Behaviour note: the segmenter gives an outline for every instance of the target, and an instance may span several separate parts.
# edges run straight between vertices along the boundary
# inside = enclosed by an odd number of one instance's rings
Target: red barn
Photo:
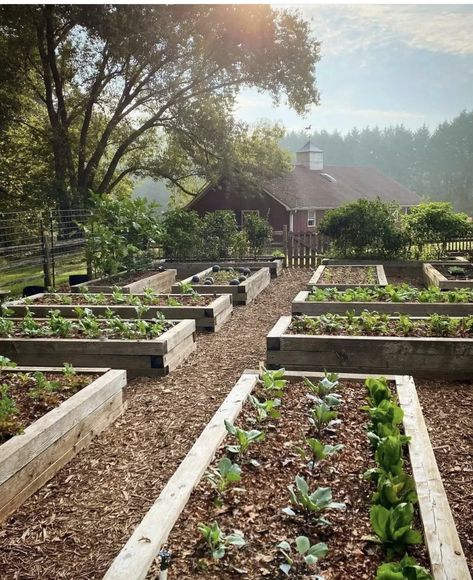
[[[309,142],[296,153],[296,162],[294,168],[288,175],[268,180],[259,193],[247,193],[236,191],[218,185],[205,187],[186,207],[195,210],[201,215],[218,210],[233,210],[240,225],[244,222],[245,213],[255,212],[268,219],[274,230],[279,231],[287,224],[289,231],[299,232],[314,231],[319,221],[327,210],[336,208],[346,203],[362,198],[374,200],[378,197],[385,202],[398,202],[404,209],[417,205],[421,202],[421,198],[416,194],[372,167],[342,166],[323,166],[323,151]]]

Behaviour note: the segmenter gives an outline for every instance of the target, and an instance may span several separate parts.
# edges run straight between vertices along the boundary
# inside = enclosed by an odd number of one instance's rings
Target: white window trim
[[[307,210],[307,227],[310,228],[315,228],[316,226],[316,210]],[[308,223],[313,220],[313,224]],[[311,219],[311,215],[313,216]]]

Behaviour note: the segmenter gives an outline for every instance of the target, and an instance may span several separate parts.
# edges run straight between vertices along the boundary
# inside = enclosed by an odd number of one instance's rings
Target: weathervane
[[[308,131],[309,147],[310,150],[311,131],[311,125],[308,126],[303,129],[307,131]]]

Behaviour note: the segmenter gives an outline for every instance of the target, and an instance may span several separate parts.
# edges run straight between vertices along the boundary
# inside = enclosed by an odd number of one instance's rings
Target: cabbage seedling
[[[241,479],[241,468],[237,463],[233,463],[228,457],[223,457],[219,462],[217,468],[210,468],[205,475],[206,479],[210,482],[212,488],[216,490],[219,495],[223,495],[231,484],[239,482]]]
[[[321,461],[343,449],[344,445],[340,444],[332,445],[329,444],[325,445],[315,438],[306,438],[305,443],[308,447],[310,451],[309,453],[303,448],[296,448],[297,452],[306,460],[311,458],[308,465],[309,469],[313,472],[318,463]]]
[[[245,431],[231,424],[229,421],[225,420],[224,422],[227,432],[231,435],[235,437],[238,443],[234,445],[227,446],[228,451],[232,453],[238,454],[241,456],[245,455],[251,443],[264,440],[265,436],[263,432],[256,430]]]
[[[218,560],[224,558],[228,546],[232,545],[240,547],[246,544],[243,534],[236,532],[232,534],[224,535],[216,521],[211,524],[198,523],[198,529],[202,535],[208,547],[213,559]]]
[[[311,416],[308,421],[314,426],[317,433],[319,437],[324,429],[328,427],[331,423],[333,425],[338,413],[334,410],[331,410],[329,406],[324,402],[322,402],[311,410]]]
[[[328,487],[320,487],[311,492],[308,484],[304,478],[300,476],[296,476],[295,480],[295,484],[288,486],[291,501],[295,509],[301,512],[307,521],[310,517],[315,517],[317,523],[329,525],[330,522],[318,514],[328,509],[345,509],[345,503],[332,502],[332,490]],[[287,507],[282,510],[286,515],[295,516],[296,512],[290,507]]]
[[[325,557],[328,552],[328,548],[326,544],[321,542],[313,545],[310,544],[310,540],[305,536],[299,536],[295,539],[296,549],[294,554],[292,551],[290,543],[286,541],[280,542],[277,546],[287,561],[279,566],[280,570],[287,576],[289,576],[291,569],[303,563],[309,568],[313,568],[319,560]],[[318,576],[310,576],[316,580],[321,580],[322,577]]]
[[[284,379],[285,369],[273,370],[268,370],[263,367],[262,369],[261,378],[259,382],[263,387],[267,391],[272,395],[278,397],[282,397],[285,388],[287,384],[287,380]]]
[[[268,419],[278,419],[281,417],[281,413],[279,409],[281,403],[280,399],[269,399],[263,402],[260,401],[256,396],[250,395],[249,400],[252,405],[256,410],[257,414],[257,421],[262,422]]]

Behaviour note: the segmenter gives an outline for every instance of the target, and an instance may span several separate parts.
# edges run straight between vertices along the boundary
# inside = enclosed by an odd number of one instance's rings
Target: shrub
[[[401,207],[395,203],[384,203],[379,198],[374,201],[362,199],[344,205],[336,209],[328,211],[323,217],[319,225],[319,233],[328,236],[332,239],[332,246],[336,253],[343,257],[369,257],[392,258],[402,255],[406,252],[408,239],[401,226]]]
[[[255,258],[259,255],[261,255],[264,250],[271,241],[272,237],[272,228],[267,220],[266,220],[255,213],[250,213],[245,216],[243,227],[243,231],[245,231],[248,239],[249,247],[250,251]]]
[[[92,196],[94,205],[91,215],[83,227],[86,234],[86,255],[88,263],[92,266],[98,275],[112,275],[123,269],[129,270],[144,269],[150,266],[153,259],[153,248],[157,243],[161,232],[157,205],[142,198],[132,198],[126,194],[118,195],[109,194],[100,196]]]
[[[203,232],[204,250],[207,258],[214,260],[228,257],[232,250],[238,230],[235,214],[232,210],[220,210],[207,213],[203,219]]]
[[[404,216],[404,222],[406,227],[406,231],[417,248],[416,257],[419,257],[423,253],[424,246],[432,242],[442,244],[438,250],[438,258],[445,253],[447,241],[453,238],[467,235],[473,231],[472,225],[468,222],[468,216],[464,213],[457,213],[453,211],[452,204],[448,202],[433,202],[429,203],[423,203],[411,209],[410,213]]]
[[[175,209],[165,213],[162,224],[163,229],[162,242],[166,258],[175,259],[189,259],[199,257],[202,251],[202,246],[203,224],[197,212],[180,209]]]
[[[247,233],[243,230],[238,231],[233,240],[232,255],[237,258],[243,258],[248,255],[249,251],[249,243]]]

